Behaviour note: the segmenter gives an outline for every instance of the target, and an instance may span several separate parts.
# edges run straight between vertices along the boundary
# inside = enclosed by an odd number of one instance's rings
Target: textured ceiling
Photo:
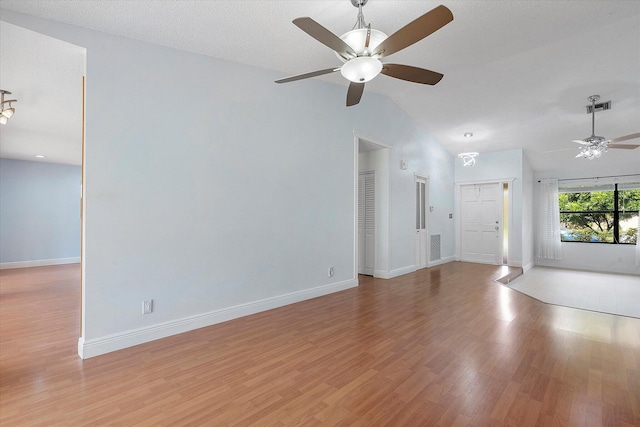
[[[621,163],[640,162],[640,150],[612,150],[596,162],[573,158],[578,150],[569,140],[589,136],[591,122],[584,109],[589,95],[600,94],[603,100],[612,100],[613,109],[596,115],[596,133],[610,138],[640,131],[640,1],[477,1],[442,1],[453,11],[454,21],[429,37],[390,57],[390,61],[423,67],[443,73],[445,78],[436,86],[422,86],[382,76],[367,84],[367,90],[388,95],[453,154],[469,150],[484,152],[523,148],[535,171],[542,171],[560,168],[582,168],[588,163],[596,172]],[[348,0],[320,1],[57,1],[1,0],[0,6],[5,9],[282,72],[283,76],[340,65],[331,51],[295,27],[290,20],[308,15],[338,35],[350,30],[355,22],[357,11]],[[396,1],[370,0],[364,8],[365,19],[375,28],[389,34],[441,3],[429,1]],[[321,79],[347,87],[338,72]],[[468,131],[475,133],[470,141],[462,137]]]
[[[47,156],[46,161],[69,164],[80,164],[81,158],[82,78],[84,74],[85,60],[84,49],[50,37],[4,22],[0,22],[0,88],[11,91],[10,98],[19,101],[13,105],[16,112],[7,125],[0,127],[0,157],[34,160],[34,155],[43,154]]]

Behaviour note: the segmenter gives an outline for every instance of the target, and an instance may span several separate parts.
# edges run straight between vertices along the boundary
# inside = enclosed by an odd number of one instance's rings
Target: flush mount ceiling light
[[[473,166],[475,163],[475,157],[479,155],[479,153],[475,152],[469,152],[465,153],[462,153],[457,156],[462,159],[463,165],[464,166]]]
[[[5,94],[10,96],[11,92],[4,90],[0,89],[0,97],[1,95],[0,104],[0,124],[6,125],[8,123],[8,119],[12,117],[15,112],[15,108],[12,107],[12,103],[18,101],[15,99],[5,101]],[[8,106],[5,105],[8,104]]]
[[[471,132],[465,132],[463,136],[466,138],[470,138],[473,137],[473,133]]]
[[[343,65],[292,76],[277,80],[276,83],[285,83],[323,75],[339,71],[349,82],[346,105],[353,106],[360,102],[366,84],[380,74],[411,82],[434,86],[442,79],[443,74],[429,70],[401,64],[381,63],[382,59],[419,41],[441,28],[453,20],[453,15],[447,7],[441,5],[424,14],[389,36],[365,23],[362,9],[368,0],[350,0],[353,6],[358,8],[357,20],[352,30],[339,37],[309,17],[294,18],[293,23],[313,38],[333,50]]]

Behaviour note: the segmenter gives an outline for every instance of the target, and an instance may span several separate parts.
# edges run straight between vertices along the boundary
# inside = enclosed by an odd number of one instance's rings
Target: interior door
[[[358,274],[374,275],[375,263],[375,173],[371,171],[369,172],[362,172],[359,174],[358,195]]]
[[[501,264],[501,246],[502,202],[499,183],[461,185],[461,260],[465,261],[494,264]]]
[[[416,223],[415,246],[415,260],[416,268],[419,269],[427,267],[428,261],[428,237],[427,222],[428,192],[427,178],[416,176],[415,186],[416,196]]]

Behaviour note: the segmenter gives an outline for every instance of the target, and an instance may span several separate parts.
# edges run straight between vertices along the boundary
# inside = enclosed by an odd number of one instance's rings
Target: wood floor
[[[389,280],[360,277],[360,287],[82,361],[76,354],[79,323],[78,265],[0,271],[0,425],[5,426],[259,425],[462,426],[640,426],[640,319],[630,318],[547,305],[493,281],[501,275],[499,267],[455,262]]]

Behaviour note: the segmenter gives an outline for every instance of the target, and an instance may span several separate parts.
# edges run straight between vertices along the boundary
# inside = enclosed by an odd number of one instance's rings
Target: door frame
[[[414,177],[413,186],[415,191],[415,185],[419,179],[425,181],[425,197],[424,202],[425,212],[425,228],[427,236],[426,239],[426,264],[424,267],[420,267],[416,262],[416,269],[428,268],[430,265],[431,259],[430,261],[431,252],[430,243],[431,245],[430,238],[429,215],[431,210],[429,202],[430,198],[430,180],[429,175],[414,172]],[[417,247],[414,247],[414,260],[417,260],[418,253],[417,252]],[[416,205],[414,211],[417,212],[417,207]]]
[[[391,234],[390,227],[391,214],[390,209],[391,205],[390,182],[391,165],[388,164],[386,174],[376,172],[376,187],[382,184],[382,180],[386,180],[385,184],[386,188],[381,191],[386,194],[380,194],[376,188],[376,201],[375,216],[376,220],[375,241],[374,249],[375,257],[374,264],[375,268],[373,277],[380,278],[385,278],[388,273],[391,258],[390,237]],[[354,155],[353,192],[353,279],[358,281],[358,191],[359,169],[359,145],[361,140],[377,145],[382,150],[386,149],[389,154],[389,162],[391,157],[390,146],[353,131],[353,151]],[[386,204],[382,206],[383,200],[386,196]]]
[[[508,217],[506,218],[508,230],[513,231],[513,183],[516,178],[502,178],[502,179],[475,181],[464,181],[455,183],[455,213],[456,217],[455,226],[455,257],[456,261],[461,261],[462,240],[461,231],[462,227],[461,202],[461,187],[467,185],[498,184],[501,190],[506,182],[508,186],[508,195],[507,199],[508,207]],[[505,220],[503,212],[504,212],[503,198],[500,198],[501,202],[500,217],[500,228],[499,251],[502,255],[504,248],[503,244],[504,236],[504,226]],[[510,232],[508,236],[508,243],[510,247],[513,245],[513,236]],[[509,257],[506,264],[503,261],[495,265],[510,265],[511,258]],[[502,260],[502,256],[499,258]]]

